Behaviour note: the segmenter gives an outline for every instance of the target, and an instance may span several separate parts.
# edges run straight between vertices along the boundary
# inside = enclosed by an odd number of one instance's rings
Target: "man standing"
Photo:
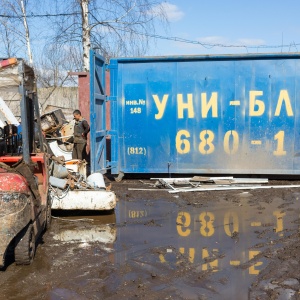
[[[73,113],[74,118],[75,122],[74,131],[74,145],[72,154],[72,158],[74,159],[78,159],[82,160],[86,158],[87,154],[86,153],[87,135],[90,130],[90,127],[87,121],[81,116],[81,112],[79,110],[75,110]]]

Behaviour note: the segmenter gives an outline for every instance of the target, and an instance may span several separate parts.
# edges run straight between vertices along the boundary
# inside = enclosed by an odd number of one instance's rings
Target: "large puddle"
[[[248,299],[249,287],[259,273],[266,267],[268,260],[261,253],[265,250],[273,251],[277,248],[282,246],[281,240],[298,230],[299,208],[299,202],[284,202],[279,198],[272,199],[271,203],[251,203],[251,193],[241,193],[238,203],[223,201],[201,208],[186,206],[179,208],[170,202],[158,201],[123,202],[118,205],[117,216],[118,223],[127,225],[117,229],[117,241],[115,245],[117,263],[122,264],[126,261],[134,264],[139,263],[142,268],[148,269],[149,273],[166,273],[170,278],[169,286],[177,287],[177,294],[184,299],[198,299],[199,295],[206,299]],[[127,251],[121,251],[123,242],[128,245]],[[169,270],[173,270],[174,278],[172,274]]]
[[[83,285],[90,289],[90,284],[95,285],[93,269],[97,268],[99,274],[105,272],[106,266],[113,266],[113,271],[107,271],[105,275],[97,275],[101,278],[102,293],[95,294],[91,299],[96,299],[97,295],[113,295],[113,291],[133,288],[147,288],[157,295],[162,295],[162,299],[249,299],[249,287],[256,277],[268,264],[266,250],[273,252],[282,246],[282,240],[298,230],[299,206],[296,193],[293,201],[284,201],[280,198],[274,198],[267,202],[254,202],[250,193],[240,193],[238,201],[221,200],[212,202],[202,207],[180,204],[167,200],[121,200],[113,214],[66,217],[60,216],[54,220],[46,244],[39,247],[36,259],[31,266],[22,268],[11,265],[6,272],[11,273],[9,279],[2,282],[4,297],[10,298],[14,281],[34,273],[37,277],[41,270],[48,269],[44,276],[47,281],[47,274],[66,271],[72,258],[79,255],[81,260],[86,259],[86,270],[69,275],[69,279],[46,290],[42,284],[40,288],[46,299],[90,299],[79,296],[78,285]],[[63,248],[60,258],[52,261],[51,254]],[[77,279],[71,281],[72,276]]]

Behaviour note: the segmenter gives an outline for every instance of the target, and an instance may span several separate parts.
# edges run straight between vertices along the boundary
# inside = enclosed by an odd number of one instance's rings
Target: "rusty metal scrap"
[[[52,190],[55,194],[59,194],[63,192],[67,192],[67,190],[83,190],[81,189],[88,190],[94,190],[94,188],[89,185],[85,180],[84,176],[82,174],[68,170],[68,174],[66,179],[65,180],[66,185],[62,186],[64,187],[60,187],[57,185],[52,185]],[[56,177],[51,176],[52,180],[52,184],[54,182],[55,178]],[[55,179],[59,180],[59,177]]]

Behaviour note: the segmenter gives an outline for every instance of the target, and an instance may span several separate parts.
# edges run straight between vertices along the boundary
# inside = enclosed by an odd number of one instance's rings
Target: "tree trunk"
[[[29,62],[32,66],[33,62],[33,58],[32,55],[30,42],[29,31],[27,20],[25,7],[24,2],[23,0],[20,0],[21,8],[23,17],[23,21],[25,32],[25,36],[26,40],[27,48]]]
[[[82,16],[82,36],[83,56],[83,65],[84,71],[88,72],[89,70],[89,60],[90,62],[89,52],[91,44],[90,41],[90,37],[89,18],[88,14],[89,12],[89,7],[88,9],[89,0],[82,0],[80,1]]]

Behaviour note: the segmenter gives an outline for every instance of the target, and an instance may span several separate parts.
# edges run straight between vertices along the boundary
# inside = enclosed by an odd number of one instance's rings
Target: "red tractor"
[[[48,171],[47,156],[44,152],[44,146],[40,123],[39,109],[36,92],[35,78],[33,69],[22,60],[10,59],[0,61],[0,149],[0,267],[4,267],[9,249],[13,249],[15,262],[19,264],[30,264],[34,258],[37,238],[50,225],[51,217],[51,205],[48,195]],[[20,124],[13,124],[10,115],[20,117]],[[9,109],[5,103],[13,92],[14,98],[8,103],[13,104]]]

